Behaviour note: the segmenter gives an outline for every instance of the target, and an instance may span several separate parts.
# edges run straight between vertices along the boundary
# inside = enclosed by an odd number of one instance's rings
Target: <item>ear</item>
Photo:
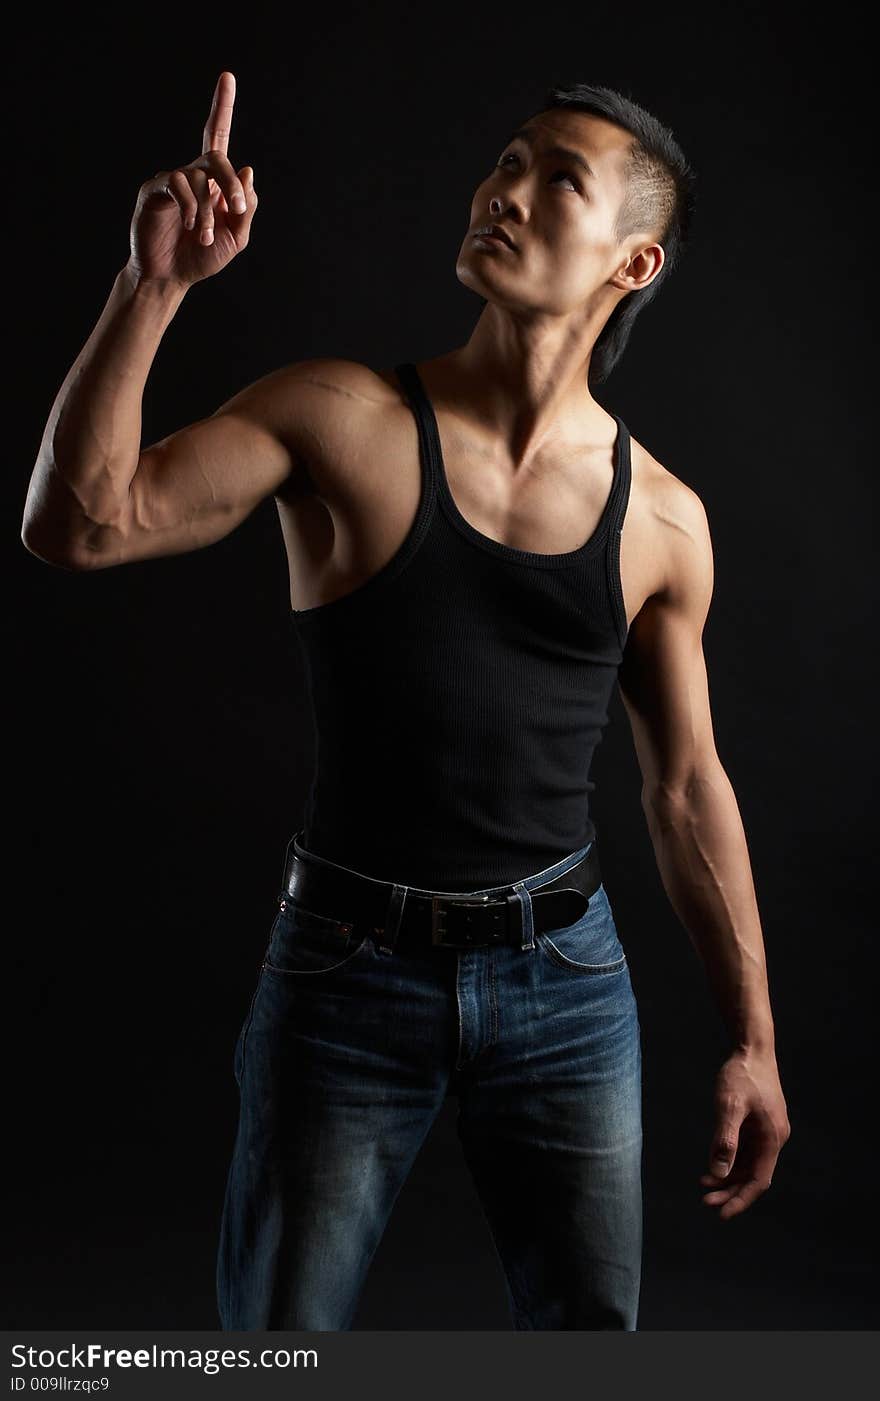
[[[659,243],[650,243],[630,254],[626,261],[615,273],[611,279],[612,284],[627,292],[642,289],[650,284],[659,273],[665,260],[665,252]]]

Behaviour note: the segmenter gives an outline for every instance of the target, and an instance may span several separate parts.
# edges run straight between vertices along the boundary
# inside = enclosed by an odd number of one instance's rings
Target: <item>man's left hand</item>
[[[720,1069],[715,1086],[716,1130],[711,1146],[709,1171],[701,1176],[700,1183],[709,1190],[703,1196],[704,1204],[719,1208],[719,1219],[724,1220],[742,1213],[770,1186],[779,1153],[790,1135],[790,1125],[774,1054],[739,1050],[729,1056]]]

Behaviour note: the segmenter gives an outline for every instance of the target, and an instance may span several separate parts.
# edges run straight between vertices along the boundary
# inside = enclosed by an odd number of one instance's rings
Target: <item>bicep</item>
[[[142,559],[192,551],[214,543],[233,531],[266,497],[277,492],[295,468],[285,423],[279,415],[291,412],[283,393],[286,371],[276,371],[236,394],[211,416],[195,422],[142,449],[127,495],[114,519],[94,526],[83,549],[82,566],[100,568]]]
[[[645,789],[681,790],[700,766],[717,760],[702,635],[712,595],[714,575],[711,539],[704,509],[697,495],[684,487],[667,522],[668,538],[665,586],[648,600],[631,626],[618,678],[621,697],[628,715]]]

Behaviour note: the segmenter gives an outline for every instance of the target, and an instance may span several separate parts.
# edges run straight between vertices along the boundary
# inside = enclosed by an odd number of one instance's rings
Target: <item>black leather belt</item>
[[[363,876],[352,870],[298,855],[288,844],[281,899],[292,898],[308,910],[345,923],[347,934],[360,925],[399,947],[435,945],[463,948],[499,943],[523,944],[523,905],[511,884],[490,896],[428,891]],[[585,912],[602,879],[595,840],[586,855],[570,869],[530,891],[535,933],[561,928],[576,922]]]

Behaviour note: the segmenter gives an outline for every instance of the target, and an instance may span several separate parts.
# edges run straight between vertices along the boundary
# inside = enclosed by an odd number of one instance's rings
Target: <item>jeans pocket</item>
[[[603,884],[591,895],[587,911],[574,924],[557,929],[536,933],[536,943],[546,958],[555,965],[570,972],[590,976],[599,976],[621,972],[627,965],[627,959],[618,935],[609,900]]]
[[[353,923],[307,909],[288,893],[281,898],[279,910],[273,923],[263,965],[264,970],[282,975],[311,974],[326,974],[342,968],[352,962],[369,946],[368,934],[356,934]]]

